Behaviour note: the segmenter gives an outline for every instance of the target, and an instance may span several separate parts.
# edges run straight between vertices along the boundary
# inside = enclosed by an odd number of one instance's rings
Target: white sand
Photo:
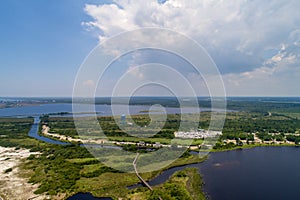
[[[2,198],[5,200],[28,200],[26,199],[42,200],[48,198],[44,195],[35,195],[33,192],[37,189],[38,185],[33,185],[28,183],[28,179],[20,176],[21,172],[19,166],[23,160],[32,154],[38,154],[29,151],[28,149],[21,149],[15,150],[15,148],[8,148],[0,147],[0,199]],[[5,173],[5,169],[6,170],[10,168],[12,168],[12,172]]]

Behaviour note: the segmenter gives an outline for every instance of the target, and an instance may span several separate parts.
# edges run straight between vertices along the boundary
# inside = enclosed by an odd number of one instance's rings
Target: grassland
[[[31,148],[36,146],[41,143],[40,142],[36,140],[29,137],[28,138],[28,133],[30,129],[33,122],[33,118],[0,118],[0,146],[7,147],[18,147]]]
[[[24,169],[34,169],[30,175],[30,183],[39,183],[41,184],[39,188],[35,193],[38,194],[45,192],[50,195],[59,195],[59,193],[64,193],[68,196],[78,192],[90,192],[94,195],[103,197],[108,196],[115,198],[126,198],[128,195],[133,193],[125,187],[131,185],[138,183],[140,181],[134,173],[123,173],[106,166],[93,157],[81,147],[74,146],[72,147],[58,147],[54,149],[49,149],[40,156],[33,157],[24,164]],[[196,155],[189,155],[179,159],[164,169],[157,171],[140,174],[146,180],[150,180],[167,168],[192,163],[202,162],[205,159],[201,159]]]

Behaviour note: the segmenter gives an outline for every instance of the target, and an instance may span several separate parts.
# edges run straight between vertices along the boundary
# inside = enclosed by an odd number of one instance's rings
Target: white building
[[[222,135],[222,133],[221,131],[217,131],[205,130],[202,129],[198,131],[194,131],[184,132],[182,131],[178,132],[174,132],[175,137],[178,138],[183,138],[198,139],[214,137]]]

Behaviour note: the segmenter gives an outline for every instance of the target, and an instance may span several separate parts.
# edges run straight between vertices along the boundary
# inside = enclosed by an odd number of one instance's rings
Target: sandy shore
[[[0,147],[0,199],[7,200],[30,200],[28,199],[37,200],[42,200],[48,198],[44,195],[35,195],[33,192],[37,189],[38,185],[33,185],[28,183],[28,179],[21,176],[21,171],[19,166],[23,160],[32,154],[38,154],[30,152],[28,149],[20,149],[16,150],[15,148],[8,148]],[[9,169],[13,169],[9,172],[4,172]]]
[[[51,133],[49,132],[50,128],[48,126],[44,125],[42,127],[42,134],[46,135],[44,136],[49,136],[57,139],[61,141],[78,142],[80,142],[86,144],[102,144],[109,143],[109,141],[105,139],[100,139],[94,140],[92,139],[88,140],[73,138],[72,137],[59,134],[55,133]]]

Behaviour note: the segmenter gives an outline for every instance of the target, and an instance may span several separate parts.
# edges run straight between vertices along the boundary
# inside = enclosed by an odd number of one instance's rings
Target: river
[[[40,121],[40,117],[39,116],[35,116],[34,118],[34,122],[32,126],[31,127],[30,131],[28,133],[29,136],[48,143],[62,145],[68,145],[69,143],[64,142],[56,140],[51,139],[47,137],[42,136],[38,134],[39,125]]]

